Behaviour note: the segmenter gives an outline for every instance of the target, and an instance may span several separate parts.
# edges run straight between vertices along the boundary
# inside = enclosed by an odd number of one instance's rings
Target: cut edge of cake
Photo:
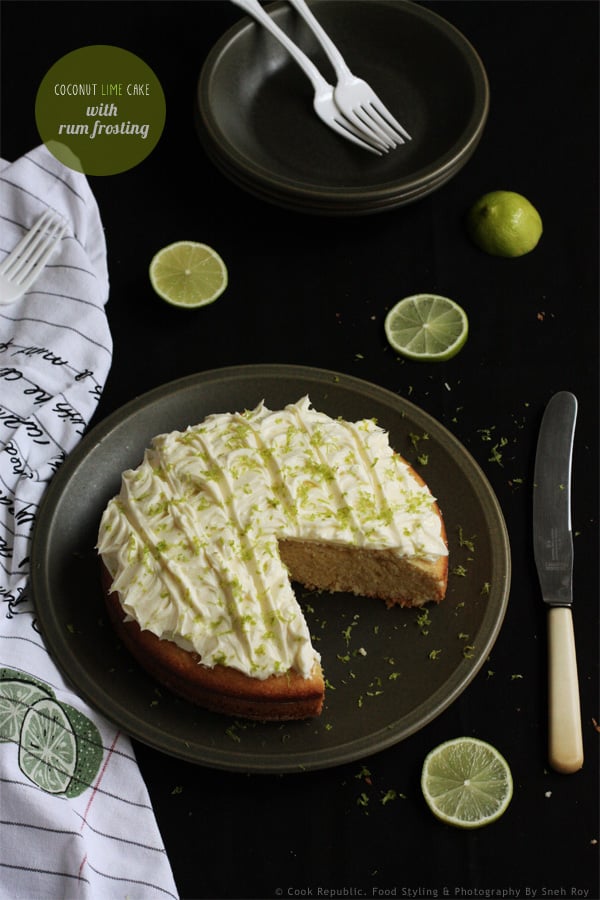
[[[448,541],[443,515],[426,482],[403,457],[389,448],[388,437],[371,419],[351,424],[311,411],[309,399],[305,398],[281,411],[269,412],[262,404],[250,413],[214,415],[206,420],[212,428],[220,418],[232,421],[235,457],[241,433],[245,439],[254,422],[275,422],[275,440],[285,441],[284,453],[288,451],[289,436],[278,417],[287,414],[305,430],[307,446],[317,445],[320,463],[309,463],[310,483],[327,480],[329,471],[321,430],[331,423],[333,436],[339,439],[339,429],[347,427],[351,433],[342,437],[360,460],[362,484],[374,479],[374,499],[368,501],[368,516],[382,508],[386,517],[390,512],[385,499],[384,474],[403,470],[413,486],[408,495],[420,510],[424,501],[428,508],[428,538],[417,541],[411,556],[390,540],[374,543],[366,532],[362,544],[331,532],[325,537],[278,531],[270,552],[281,570],[278,591],[284,586],[296,611],[292,634],[304,647],[301,667],[290,661],[283,667],[263,669],[231,665],[224,654],[206,655],[205,650],[191,644],[179,627],[155,629],[151,619],[172,601],[169,586],[182,568],[179,561],[162,563],[164,541],[137,549],[132,557],[130,549],[122,565],[137,567],[142,579],[121,583],[115,563],[109,565],[99,536],[103,588],[111,623],[134,658],[157,681],[179,695],[204,708],[229,715],[262,720],[298,719],[319,716],[326,690],[320,661],[290,582],[295,581],[310,590],[349,593],[381,600],[388,606],[419,607],[428,602],[438,603],[445,597],[448,575]],[[161,469],[147,469],[148,455],[143,459],[147,474],[135,485],[136,470],[123,473],[130,483],[124,500],[137,522],[139,501],[151,495],[152,503],[147,512],[162,521],[168,503],[146,490]],[[194,486],[205,467],[209,494],[214,490],[215,458],[195,441],[202,424],[172,435],[186,449],[192,442],[191,460],[205,460],[193,472]],[[129,583],[142,598],[150,566],[164,566],[166,580],[159,595],[150,594],[151,604],[145,599],[147,619],[137,616],[136,607],[129,603]],[[117,528],[102,526],[112,548],[125,547],[128,525],[127,515]],[[262,432],[253,450],[267,470],[273,463],[272,450],[266,451]],[[173,495],[174,513],[189,523],[190,503]],[[239,618],[249,600],[239,582],[233,588]],[[377,440],[377,450],[355,448],[363,428],[366,441]],[[339,487],[334,486],[345,520],[352,514]],[[184,529],[182,536],[188,548],[184,556],[200,545],[196,532],[192,542]],[[199,612],[204,603],[201,592],[190,609]],[[184,456],[182,471],[186,480],[191,474]],[[418,552],[430,545],[437,548],[433,555]],[[164,483],[170,485],[172,477],[166,467]],[[160,446],[171,435],[157,437]],[[206,515],[206,498],[203,494],[202,514]],[[290,468],[294,478],[302,467]],[[355,495],[360,503],[365,499],[360,491]],[[380,453],[387,462],[381,467]],[[179,594],[176,605],[185,601]]]

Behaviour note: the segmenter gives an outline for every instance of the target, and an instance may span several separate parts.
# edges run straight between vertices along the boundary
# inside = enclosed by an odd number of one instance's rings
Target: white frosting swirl
[[[160,638],[172,640],[185,649],[197,651],[206,667],[221,663],[260,679],[294,669],[308,678],[319,656],[312,646],[308,628],[278,551],[278,539],[340,543],[375,549],[394,549],[398,556],[434,560],[448,554],[431,492],[412,477],[408,465],[390,448],[388,436],[372,419],[348,423],[312,409],[308,396],[280,411],[269,411],[262,402],[252,411],[211,415],[197,426],[156,437],[138,469],[123,472],[121,492],[109,502],[102,518],[97,546],[128,616]]]

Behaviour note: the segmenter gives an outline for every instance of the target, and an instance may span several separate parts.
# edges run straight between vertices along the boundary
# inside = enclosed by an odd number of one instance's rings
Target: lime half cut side
[[[75,733],[67,716],[59,703],[51,698],[38,700],[29,710],[24,717],[21,729],[19,752],[19,765],[24,774],[39,787],[52,794],[64,793],[68,789],[77,765],[77,747]]]
[[[18,742],[23,721],[30,707],[35,703],[50,696],[49,691],[45,690],[33,683],[17,679],[0,680],[0,741],[7,741]]]
[[[479,739],[468,737],[460,737],[441,744],[432,750],[425,759],[422,770],[421,783],[422,792],[427,804],[436,817],[447,824],[466,829],[478,828],[497,820],[507,809],[513,795],[513,781],[508,763],[495,747]]]
[[[446,297],[434,294],[423,293],[404,298],[394,305],[387,314],[384,325],[386,336],[390,344],[398,353],[412,360],[425,361],[442,361],[450,359],[457,354],[466,342],[468,335],[468,319],[464,310],[454,301]]]
[[[196,308],[212,303],[223,293],[228,283],[228,272],[224,262],[218,253],[208,245],[191,241],[179,241],[163,248],[157,252],[150,263],[149,275],[152,286],[158,295],[172,305],[187,308]]]

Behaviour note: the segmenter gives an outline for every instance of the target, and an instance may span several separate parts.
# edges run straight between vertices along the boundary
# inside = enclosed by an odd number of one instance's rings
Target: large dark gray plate
[[[404,0],[313,0],[313,10],[342,51],[354,72],[368,81],[411,134],[413,140],[380,159],[340,138],[319,120],[312,109],[312,86],[284,48],[263,28],[246,16],[220,39],[206,58],[198,83],[198,127],[203,146],[217,167],[240,187],[270,202],[300,211],[336,215],[357,215],[384,211],[418,199],[445,184],[464,166],[478,145],[489,111],[489,86],[483,63],[469,41],[449,22],[419,4]],[[322,73],[336,81],[312,33],[287,3],[276,3],[268,7],[271,16],[318,64]]]
[[[282,365],[256,365],[213,370],[167,384],[128,403],[89,432],[53,478],[39,512],[32,547],[32,588],[40,628],[56,662],[87,700],[136,739],[176,757],[217,768],[261,772],[285,772],[329,767],[368,756],[408,737],[446,709],[469,684],[489,654],[504,619],[510,583],[510,551],[504,520],[495,496],[480,469],[459,442],[429,415],[389,391],[355,378],[320,369]],[[99,522],[105,504],[119,489],[121,471],[137,465],[153,435],[194,424],[210,413],[251,408],[263,399],[275,410],[308,394],[317,409],[349,419],[374,417],[389,431],[394,448],[416,463],[415,443],[428,454],[428,465],[421,469],[442,507],[448,531],[452,568],[464,566],[467,575],[451,575],[447,599],[429,612],[430,623],[424,628],[417,610],[386,609],[383,603],[354,596],[300,593],[329,684],[324,711],[319,719],[285,724],[239,722],[198,709],[158,687],[136,664],[114,636],[104,611],[95,546]],[[474,541],[474,551],[460,542],[461,535]]]

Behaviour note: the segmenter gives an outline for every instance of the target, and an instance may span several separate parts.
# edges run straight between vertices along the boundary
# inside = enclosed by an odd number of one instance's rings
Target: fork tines
[[[17,285],[23,283],[33,270],[42,266],[65,230],[66,223],[62,216],[52,210],[47,210],[0,265],[0,273]]]

